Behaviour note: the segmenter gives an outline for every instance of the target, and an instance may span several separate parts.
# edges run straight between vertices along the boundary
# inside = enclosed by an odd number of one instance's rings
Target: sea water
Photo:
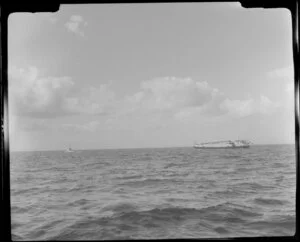
[[[261,236],[292,236],[295,232],[295,195],[296,183],[295,149],[294,145],[266,145],[264,146],[253,146],[248,149],[221,149],[165,148],[98,150],[86,150],[69,153],[58,151],[13,152],[10,156],[12,240],[84,240],[193,238],[211,238]]]

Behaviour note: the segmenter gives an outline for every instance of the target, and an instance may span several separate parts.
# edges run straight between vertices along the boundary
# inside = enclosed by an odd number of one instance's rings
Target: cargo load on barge
[[[229,140],[225,140],[227,141],[220,141],[201,143],[200,144],[196,143],[194,144],[194,148],[199,149],[219,148],[249,148],[250,146],[250,142],[246,140],[233,140],[235,141]]]

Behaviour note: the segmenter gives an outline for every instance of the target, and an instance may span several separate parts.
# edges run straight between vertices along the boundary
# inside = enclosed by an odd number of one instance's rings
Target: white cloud
[[[127,99],[132,103],[136,103],[141,108],[145,109],[160,110],[177,110],[185,107],[202,106],[211,101],[218,91],[209,86],[207,82],[199,81],[195,81],[189,78],[164,77],[162,78],[157,78],[149,81],[145,81],[141,83],[141,90]]]
[[[45,77],[40,74],[41,71],[36,67],[31,67],[24,69],[11,66],[9,69],[9,82],[10,112],[15,115],[28,116],[39,118],[54,117],[73,114],[85,114],[98,115],[112,113],[118,106],[122,107],[121,102],[117,103],[115,99],[115,93],[110,90],[110,86],[107,84],[103,84],[98,87],[87,87],[78,92],[75,92],[74,83],[70,77]]]
[[[270,99],[265,96],[261,95],[259,100],[255,100],[252,98],[245,100],[232,100],[228,98],[223,101],[224,102],[220,103],[220,109],[227,111],[229,115],[240,117],[244,117],[249,116],[256,113],[265,114],[269,114],[273,113],[276,109],[280,107],[280,105],[271,101]]]
[[[272,101],[268,98],[265,96],[261,95],[260,98],[259,106],[258,107],[258,111],[263,114],[270,114],[277,110],[276,109],[281,107],[281,105]]]
[[[82,16],[78,15],[72,15],[69,21],[65,23],[65,26],[68,30],[69,31],[81,36],[84,37],[84,33],[82,29],[83,27],[81,26],[86,26],[87,24],[87,23],[83,18]]]
[[[254,101],[253,99],[243,100],[231,100],[227,98],[220,104],[220,108],[223,110],[227,111],[230,114],[242,117],[251,115],[253,113],[254,109]]]
[[[282,99],[281,102],[281,106],[282,108],[290,110],[290,112],[293,112],[294,102],[294,67],[291,65],[283,68],[279,68],[271,71],[267,73],[267,77],[272,79],[272,82],[276,80],[281,81],[282,84],[280,88],[281,91],[285,91],[281,94]]]
[[[62,115],[66,112],[63,110],[64,98],[74,84],[70,77],[43,77],[39,75],[39,71],[37,67],[30,67],[27,69],[23,69],[12,66],[9,69],[9,87],[10,109],[12,113],[20,115],[41,117]]]
[[[115,99],[115,93],[109,89],[109,84],[101,84],[98,88],[90,87],[83,89],[79,95],[71,97],[66,97],[65,108],[70,111],[75,113],[90,114],[105,114],[109,113],[114,109]]]
[[[206,81],[198,81],[188,78],[164,77],[142,82],[139,91],[132,95],[127,97],[124,102],[123,110],[125,114],[131,114],[146,115],[150,112],[154,115],[163,113],[165,119],[169,115],[177,120],[185,122],[196,120],[206,122],[209,120],[223,120],[222,116],[231,117],[245,117],[256,113],[263,114],[269,114],[274,112],[280,105],[273,102],[270,99],[263,95],[258,99],[251,98],[243,100],[233,100],[217,89],[212,87]]]
[[[110,84],[102,84],[97,87],[87,87],[79,91],[75,92],[74,84],[69,77],[41,77],[40,72],[36,67],[31,67],[27,70],[12,67],[10,70],[10,95],[13,106],[13,111],[19,115],[43,118],[55,117],[59,116],[72,114],[89,115],[101,115],[110,121],[109,125],[116,124],[130,120],[134,120],[142,123],[151,119],[152,125],[156,125],[161,121],[168,119],[173,119],[181,121],[218,119],[222,116],[241,117],[245,117],[255,113],[266,114],[272,113],[280,106],[265,96],[261,96],[257,101],[252,98],[244,100],[233,100],[217,89],[210,86],[207,82],[201,81],[196,81],[190,78],[165,77],[141,82],[140,90],[133,94],[124,98],[117,99],[114,91],[111,89]],[[87,125],[70,124],[65,126],[76,128],[83,130],[92,130],[97,126],[94,122]]]

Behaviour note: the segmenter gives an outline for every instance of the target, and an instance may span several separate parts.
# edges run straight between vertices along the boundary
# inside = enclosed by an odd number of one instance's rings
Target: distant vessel
[[[245,140],[238,140],[230,141],[232,140],[228,140],[226,141],[219,141],[196,144],[198,143],[194,144],[194,148],[199,149],[220,148],[249,148],[250,146],[250,142]]]
[[[65,152],[74,152],[74,150],[73,149],[69,147],[69,148],[66,149]]]

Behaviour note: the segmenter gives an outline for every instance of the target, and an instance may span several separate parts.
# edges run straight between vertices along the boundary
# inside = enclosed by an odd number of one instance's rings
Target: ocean
[[[57,151],[11,152],[10,157],[12,240],[99,240],[195,238],[220,238],[266,236],[292,236],[295,232],[295,206],[296,172],[295,149],[294,145],[259,145],[244,149],[212,149],[202,150],[191,148],[161,148],[98,150],[85,150],[69,153]]]

